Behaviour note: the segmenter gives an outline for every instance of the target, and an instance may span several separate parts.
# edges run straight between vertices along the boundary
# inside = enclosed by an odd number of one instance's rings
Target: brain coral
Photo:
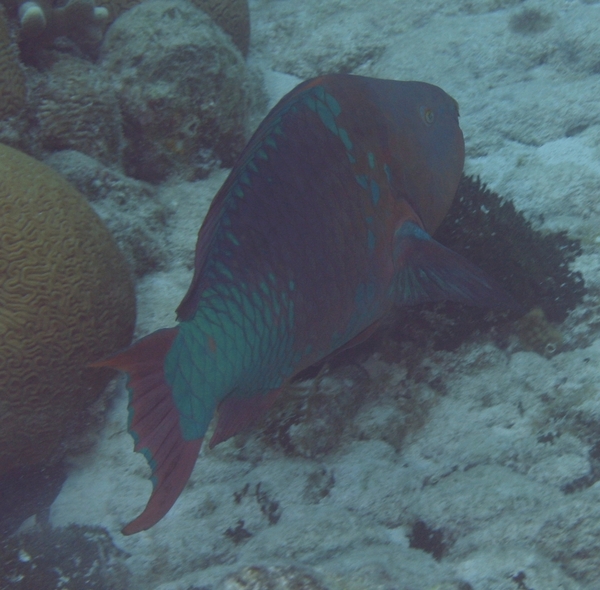
[[[120,164],[123,138],[122,133],[122,124],[119,106],[113,83],[103,70],[85,60],[67,55],[55,57],[55,62],[50,69],[35,76],[35,81],[32,85],[32,102],[37,128],[37,137],[44,149],[51,151],[73,149],[88,155],[106,164]]]
[[[14,466],[41,462],[55,455],[62,439],[87,406],[99,396],[112,374],[85,367],[86,363],[104,356],[128,344],[133,332],[135,317],[134,291],[127,267],[111,236],[88,204],[74,188],[50,168],[16,150],[0,144],[0,475]]]

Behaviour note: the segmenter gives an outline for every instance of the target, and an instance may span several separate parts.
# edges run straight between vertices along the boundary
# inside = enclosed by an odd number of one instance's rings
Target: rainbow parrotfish
[[[216,411],[218,418],[210,448],[249,426],[269,408],[286,384],[300,371],[341,349],[365,339],[394,306],[445,299],[494,307],[511,307],[510,298],[474,266],[430,237],[443,219],[454,197],[463,168],[464,147],[457,102],[435,85],[330,74],[304,82],[284,97],[260,125],[214,200],[199,233],[192,284],[177,310],[179,326],[151,333],[126,350],[96,365],[115,367],[129,373],[129,429],[135,440],[135,450],[144,453],[152,470],[153,492],[144,511],[122,530],[128,535],[151,527],[166,514],[180,494],[191,473],[210,422]]]

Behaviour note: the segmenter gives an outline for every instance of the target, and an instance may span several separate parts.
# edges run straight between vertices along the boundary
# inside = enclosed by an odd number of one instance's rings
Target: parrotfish
[[[144,454],[152,470],[153,491],[144,511],[122,530],[128,535],[151,527],[169,511],[190,477],[212,416],[218,417],[209,448],[247,428],[270,407],[295,374],[336,352],[366,339],[393,307],[443,299],[500,308],[512,306],[511,299],[476,267],[431,238],[453,200],[464,165],[464,145],[457,102],[438,87],[422,82],[405,82],[346,75],[326,75],[301,83],[277,104],[255,132],[213,202],[199,232],[195,256],[195,270],[189,290],[177,309],[178,327],[156,331],[98,365],[116,368],[129,373],[129,430],[135,441],[135,450]]]

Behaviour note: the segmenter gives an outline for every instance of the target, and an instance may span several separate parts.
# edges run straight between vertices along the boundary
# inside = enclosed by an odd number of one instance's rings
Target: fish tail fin
[[[415,223],[406,221],[396,232],[394,247],[394,258],[399,269],[397,281],[397,303],[404,305],[411,305],[419,303],[449,300],[476,306],[502,310],[524,311],[509,293],[483,271],[463,257],[437,242]]]
[[[130,395],[128,428],[135,441],[135,451],[142,453],[148,462],[152,471],[153,492],[143,512],[123,528],[122,533],[128,535],[148,529],[159,521],[170,509],[182,491],[192,472],[202,443],[202,438],[188,441],[183,438],[179,421],[179,414],[174,402],[171,388],[164,376],[164,360],[178,332],[178,327],[156,331],[125,350],[99,362],[93,363],[93,367],[110,367],[130,374],[127,385]]]

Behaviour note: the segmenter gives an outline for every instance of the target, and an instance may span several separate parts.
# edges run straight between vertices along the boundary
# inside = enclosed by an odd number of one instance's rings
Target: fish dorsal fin
[[[415,223],[407,220],[396,231],[394,237],[394,260],[396,268],[395,297],[397,305],[412,305],[420,303],[449,300],[476,306],[500,309],[519,309],[519,305],[501,286],[468,260],[437,242]]]
[[[282,98],[263,121],[254,134],[240,155],[232,171],[215,197],[200,229],[195,254],[194,275],[188,291],[177,309],[177,317],[179,321],[191,319],[196,310],[201,292],[206,288],[205,265],[228,198],[233,190],[248,173],[248,164],[252,162],[257,153],[272,134],[276,133],[282,119],[302,97],[303,94],[321,83],[323,77],[317,77],[300,84]]]

